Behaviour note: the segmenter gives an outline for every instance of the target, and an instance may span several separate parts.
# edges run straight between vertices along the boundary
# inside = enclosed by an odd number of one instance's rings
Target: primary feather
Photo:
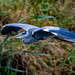
[[[48,31],[46,32],[49,32],[61,38],[62,39],[67,40],[65,41],[75,42],[75,33],[72,32],[67,29],[63,28],[56,27],[52,27],[48,26],[49,27],[44,27],[41,29],[47,29]]]

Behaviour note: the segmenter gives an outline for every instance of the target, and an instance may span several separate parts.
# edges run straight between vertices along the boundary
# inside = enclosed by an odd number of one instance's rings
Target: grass
[[[3,37],[7,37],[4,39],[0,39],[0,75],[23,75],[21,74],[28,75],[51,75],[49,74],[54,75],[71,75],[75,74],[75,43],[71,43],[58,40],[53,38],[37,42],[38,43],[29,44],[27,45],[23,44],[21,39],[13,39],[8,37],[10,36],[2,36],[0,33],[0,38]],[[10,23],[26,23],[34,25],[41,27],[46,26],[56,26],[65,28],[69,29],[74,26],[74,11],[73,2],[70,0],[63,0],[65,2],[62,2],[62,0],[29,0],[23,1],[25,0],[0,0],[0,20],[0,25],[1,29],[3,25]],[[22,30],[19,32],[23,31],[25,30]],[[74,31],[73,29],[72,31]],[[70,6],[71,5],[73,6]]]

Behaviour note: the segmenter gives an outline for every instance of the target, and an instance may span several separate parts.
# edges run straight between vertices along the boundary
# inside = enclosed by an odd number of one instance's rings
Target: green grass
[[[29,44],[27,45],[23,44],[21,39],[13,39],[8,37],[10,36],[4,36],[5,38],[4,40],[0,40],[0,75],[16,75],[20,74],[33,75],[47,75],[51,74],[58,75],[62,75],[62,72],[64,75],[68,75],[75,74],[75,43],[64,42],[59,40],[54,39],[49,39],[37,42],[38,43]],[[74,8],[70,9],[71,6],[70,5],[72,1],[70,0],[66,0],[64,4],[61,1],[61,0],[26,0],[27,1],[21,0],[0,0],[0,18],[0,27],[1,27],[6,24],[11,23],[26,23],[34,25],[41,27],[46,26],[56,26],[65,28],[69,29],[73,24],[74,26]],[[0,35],[0,36],[4,37],[1,34]]]

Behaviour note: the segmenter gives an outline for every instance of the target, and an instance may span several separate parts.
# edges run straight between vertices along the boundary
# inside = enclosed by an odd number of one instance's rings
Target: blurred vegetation
[[[27,45],[23,44],[21,40],[22,39],[15,39],[9,38],[9,34],[6,38],[6,36],[2,36],[0,32],[0,75],[75,75],[75,43],[71,43],[62,41],[52,38],[46,40],[40,41],[39,42]],[[1,29],[3,25],[10,23],[25,23],[35,25],[40,27],[47,26],[56,26],[69,29],[70,30],[74,32],[75,32],[75,1],[73,0],[0,0],[0,29]],[[18,32],[25,31],[23,30],[22,30]]]

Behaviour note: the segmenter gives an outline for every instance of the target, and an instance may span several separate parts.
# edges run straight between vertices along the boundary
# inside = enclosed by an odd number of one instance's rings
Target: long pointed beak
[[[23,38],[23,34],[22,36],[21,33],[20,34],[10,37],[11,38]]]
[[[21,36],[11,36],[13,37],[9,37],[12,38],[24,38]]]
[[[23,32],[21,33],[20,33],[17,35],[10,37],[13,38],[24,38],[24,37],[26,33],[27,32]]]

